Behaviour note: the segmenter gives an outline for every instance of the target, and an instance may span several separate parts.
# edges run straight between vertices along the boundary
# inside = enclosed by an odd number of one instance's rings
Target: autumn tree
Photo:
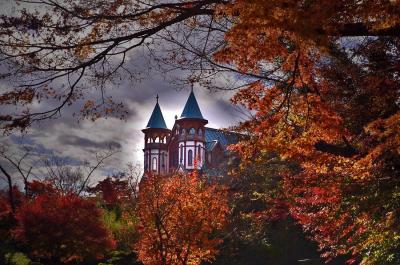
[[[75,165],[71,165],[70,162],[55,155],[47,155],[39,152],[30,146],[20,143],[13,145],[1,143],[0,146],[0,175],[7,183],[9,202],[14,213],[20,200],[14,196],[20,196],[21,194],[14,194],[20,185],[24,191],[25,197],[31,197],[36,191],[31,191],[30,186],[34,185],[34,188],[45,185],[53,190],[54,188],[66,194],[73,192],[79,195],[90,185],[91,179],[94,172],[103,166],[106,160],[119,151],[111,149],[96,153],[96,160],[92,162],[85,161]],[[41,179],[45,181],[37,181]]]
[[[107,177],[103,180],[99,181],[96,186],[87,189],[89,193],[95,194],[99,194],[104,202],[111,207],[116,206],[114,205],[120,204],[124,201],[132,199],[128,185],[127,181],[122,180],[118,178]]]
[[[106,178],[100,181],[94,186],[86,189],[89,193],[100,196],[102,201],[111,208],[116,206],[121,205],[127,204],[134,205],[137,196],[140,180],[143,175],[142,165],[129,163],[120,172]]]
[[[213,14],[215,7],[222,0],[182,1],[174,2],[152,1],[118,1],[110,2],[73,0],[69,1],[45,1],[24,1],[25,6],[18,7],[15,14],[1,17],[0,23],[3,30],[0,34],[0,53],[2,65],[2,76],[7,77],[9,88],[1,94],[0,101],[3,106],[25,106],[24,110],[17,113],[5,112],[1,115],[1,129],[25,128],[34,122],[58,116],[64,107],[83,100],[80,113],[75,113],[80,117],[94,119],[104,116],[114,115],[122,118],[126,117],[126,111],[122,108],[122,103],[117,101],[108,93],[105,85],[123,72],[134,79],[138,77],[134,71],[124,67],[128,53],[133,50],[138,50],[143,46],[150,46],[157,36],[171,26],[187,22],[197,16],[209,16]],[[33,102],[57,102],[54,107],[41,111],[34,111],[29,107]],[[94,82],[90,85],[101,91],[98,99],[87,99],[88,82]],[[61,81],[63,85],[56,85],[57,81]]]
[[[93,201],[79,197],[74,194],[62,194],[54,190],[53,194],[48,192],[36,195],[31,199],[23,203],[18,209],[16,214],[17,226],[12,230],[13,238],[28,248],[32,256],[38,258],[58,263],[65,263],[78,262],[84,260],[98,259],[104,257],[105,251],[115,248],[115,242],[109,232],[105,227],[101,219],[101,210],[97,207]]]
[[[139,227],[140,237],[137,247],[139,258],[144,264],[201,264],[201,261],[212,261],[218,252],[217,247],[222,240],[215,234],[223,229],[226,221],[225,217],[228,212],[226,193],[221,187],[208,184],[200,179],[196,171],[185,175],[161,176],[148,176],[141,185],[138,200]]]
[[[233,147],[245,161],[252,161],[261,152],[276,152],[284,160],[297,163],[301,170],[284,174],[283,185],[289,204],[289,211],[320,246],[323,256],[329,258],[345,254],[354,255],[350,262],[361,262],[365,264],[398,264],[398,239],[394,228],[397,218],[398,193],[399,157],[398,145],[399,111],[398,99],[399,95],[399,44],[396,32],[388,30],[399,21],[395,12],[399,4],[392,2],[365,2],[360,5],[347,5],[336,2],[301,5],[295,2],[278,5],[276,1],[250,4],[244,1],[230,7],[231,16],[240,18],[226,37],[229,44],[216,55],[218,61],[237,64],[243,71],[260,72],[271,68],[281,81],[273,83],[257,80],[236,94],[232,102],[243,106],[256,114],[239,126],[239,130],[250,131],[250,139]],[[347,27],[356,17],[360,22],[357,27]],[[332,3],[335,13],[325,14]],[[379,16],[376,12],[387,14],[373,21],[369,19]],[[367,35],[362,38],[352,39],[343,37]],[[319,15],[306,15],[309,10]],[[249,20],[253,15],[261,19]],[[255,49],[249,51],[248,45]],[[391,17],[390,24],[386,18]]]
[[[72,165],[66,160],[59,157],[54,156],[43,159],[44,166],[47,172],[46,181],[49,182],[56,188],[60,191],[65,194],[74,193],[78,195],[82,195],[85,191],[92,183],[91,183],[94,172],[99,169],[104,165],[105,161],[114,155],[119,151],[117,150],[109,149],[95,153],[95,160],[90,162],[85,160],[77,165]]]

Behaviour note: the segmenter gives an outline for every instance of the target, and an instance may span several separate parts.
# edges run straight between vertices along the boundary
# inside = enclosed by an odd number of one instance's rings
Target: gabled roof
[[[181,118],[189,118],[204,119],[200,110],[198,103],[194,94],[192,90],[189,96],[182,113],[180,117]]]
[[[158,128],[167,129],[167,127],[163,116],[157,98],[157,102],[155,106],[151,116],[146,127],[146,129],[149,128]]]

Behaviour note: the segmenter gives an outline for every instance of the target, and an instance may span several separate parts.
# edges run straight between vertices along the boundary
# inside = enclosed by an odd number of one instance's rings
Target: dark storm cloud
[[[114,141],[105,141],[97,142],[90,139],[80,137],[76,135],[61,135],[57,137],[61,145],[68,145],[79,146],[83,148],[105,149],[109,148],[110,149],[120,149],[122,145],[118,142]]]
[[[44,146],[43,143],[37,141],[29,135],[25,134],[19,135],[13,134],[7,139],[12,141],[6,141],[3,143],[6,147],[7,152],[5,153],[16,155],[20,155],[27,151],[31,154],[28,156],[34,156],[36,159],[35,165],[42,165],[41,160],[48,158],[55,158],[60,159],[67,162],[71,165],[76,165],[80,164],[80,161],[75,159],[71,156],[61,156],[56,154],[55,149],[50,149]]]

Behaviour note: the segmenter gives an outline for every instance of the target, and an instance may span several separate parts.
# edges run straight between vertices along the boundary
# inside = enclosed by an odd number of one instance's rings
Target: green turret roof
[[[191,118],[204,119],[201,112],[195,96],[192,90],[186,103],[183,111],[180,117],[181,118]]]
[[[163,116],[158,102],[158,94],[157,96],[157,102],[155,106],[151,116],[146,127],[147,128],[158,128],[167,129],[167,127]]]

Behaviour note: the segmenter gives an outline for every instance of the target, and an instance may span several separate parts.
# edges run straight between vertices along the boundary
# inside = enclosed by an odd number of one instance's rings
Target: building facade
[[[236,134],[217,129],[206,127],[208,121],[203,116],[192,88],[180,117],[175,116],[175,122],[172,129],[167,128],[158,100],[158,94],[156,104],[145,129],[141,130],[144,134],[144,173],[167,174],[178,171],[190,171],[196,169],[203,171],[210,171],[218,169],[229,158],[227,146],[237,142],[238,138]]]

